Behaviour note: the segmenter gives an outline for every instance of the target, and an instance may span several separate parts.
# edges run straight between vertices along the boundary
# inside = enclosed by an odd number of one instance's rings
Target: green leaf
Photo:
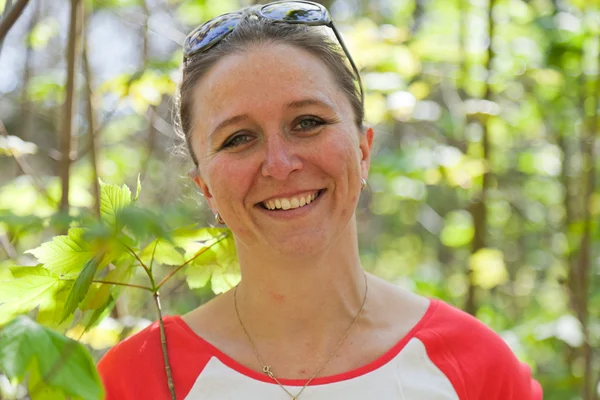
[[[185,250],[179,247],[177,247],[173,244],[161,239],[157,239],[149,244],[141,253],[140,256],[145,265],[150,265],[152,260],[156,263],[164,265],[173,265],[175,266],[183,264],[185,260],[184,256]]]
[[[86,231],[81,228],[72,228],[68,230],[68,235],[56,236],[49,242],[44,243],[38,248],[26,251],[26,252],[34,255],[40,263],[43,263],[45,268],[57,274],[65,275],[77,272],[81,270],[87,261],[93,257],[95,253],[89,242],[85,241],[83,237]]]
[[[77,342],[34,322],[28,318],[21,316],[11,322],[0,331],[0,369],[12,380],[22,381],[26,375],[33,376],[35,382],[40,382],[36,386],[45,391],[48,387],[56,389],[50,393],[56,393],[59,389],[63,398],[70,397],[86,399],[103,399],[103,390],[99,377],[92,359],[84,346]],[[47,397],[36,397],[34,392],[31,398],[49,398]]]
[[[100,283],[93,283],[90,288],[84,299],[78,307],[82,310],[88,310],[97,309],[104,306],[111,296],[116,298],[121,290],[123,289],[123,286]],[[109,271],[101,280],[105,281],[120,283],[126,283],[130,280],[134,270],[131,263],[128,263],[124,265],[117,264],[115,268]]]
[[[206,237],[207,234],[215,235],[210,239],[202,241],[194,241],[195,246],[187,245],[186,259],[192,259],[189,264],[184,270],[188,286],[193,289],[205,287],[210,278],[212,291],[217,294],[222,293],[239,283],[241,277],[233,237],[227,230],[202,229],[199,233],[198,237]],[[226,234],[226,237],[215,243],[216,240]]]
[[[154,213],[148,210],[134,206],[130,206],[121,211],[119,215],[120,221],[126,232],[131,233],[139,242],[149,237],[153,238],[167,238],[169,235],[169,230],[165,223],[165,217]]]
[[[84,298],[89,289],[93,279],[98,269],[100,262],[104,255],[102,254],[98,254],[86,262],[86,263],[81,272],[77,277],[67,298],[65,306],[63,310],[62,320],[65,320],[67,316],[73,313]]]
[[[94,312],[86,314],[84,318],[82,319],[81,324],[84,325],[84,333],[96,325],[109,315],[112,310],[116,304],[118,297],[114,296],[109,293],[109,296],[104,304],[94,310]]]
[[[66,397],[63,390],[49,386],[44,384],[41,375],[40,377],[39,367],[37,362],[33,362],[30,368],[28,376],[27,383],[28,394],[31,400],[54,400]]]
[[[62,281],[63,285],[55,292],[53,294],[52,301],[40,305],[40,306],[35,317],[35,321],[49,328],[58,330],[58,331],[63,332],[70,327],[71,322],[74,318],[74,315],[63,321],[62,318],[62,311],[65,306],[70,289],[73,283]]]
[[[102,220],[117,231],[120,230],[119,213],[132,203],[131,190],[125,185],[119,187],[116,185],[104,183],[102,180],[99,180],[100,188],[100,211]]]
[[[60,276],[75,274],[80,272],[84,267],[88,261],[101,252],[105,255],[99,263],[98,271],[122,255],[125,249],[119,242],[121,237],[116,238],[112,236],[103,237],[96,232],[81,228],[70,228],[67,235],[59,236],[55,236],[51,241],[44,243],[38,248],[26,251],[26,252],[34,255],[45,268]]]
[[[16,266],[10,268],[12,275],[15,279],[4,280],[0,281],[0,326],[4,324],[19,314],[30,311],[37,307],[52,306],[54,303],[55,294],[65,286],[66,282],[61,281],[58,276],[55,275],[41,266],[29,267]]]

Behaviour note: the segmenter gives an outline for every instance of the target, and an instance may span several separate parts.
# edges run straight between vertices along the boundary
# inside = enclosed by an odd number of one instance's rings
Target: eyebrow
[[[248,114],[240,114],[242,115],[237,115],[226,119],[217,125],[217,126],[212,132],[209,136],[209,137],[220,130],[229,125],[237,124],[238,123],[249,119],[250,118]]]
[[[305,99],[289,102],[284,105],[285,108],[301,108],[307,106],[313,105],[334,109],[334,105],[328,102],[312,98],[307,98],[309,99]],[[226,119],[220,123],[216,127],[209,136],[209,137],[229,125],[233,125],[250,119],[250,116],[247,114],[240,114]]]
[[[286,109],[287,108],[300,108],[305,106],[314,105],[325,107],[332,109],[334,108],[332,104],[326,101],[324,101],[312,98],[307,98],[309,99],[304,99],[290,102],[285,104]]]

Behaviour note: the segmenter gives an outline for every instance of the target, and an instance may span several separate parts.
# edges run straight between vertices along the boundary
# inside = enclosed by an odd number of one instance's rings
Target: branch
[[[108,284],[112,285],[129,287],[146,290],[152,292],[153,292],[152,288],[144,286],[119,282],[100,280],[92,280],[92,283]],[[61,281],[65,281],[74,282],[75,280],[76,279],[72,279],[60,278]]]
[[[0,42],[2,42],[10,29],[19,17],[26,6],[29,0],[19,0],[11,9],[5,17],[4,17],[0,23]]]

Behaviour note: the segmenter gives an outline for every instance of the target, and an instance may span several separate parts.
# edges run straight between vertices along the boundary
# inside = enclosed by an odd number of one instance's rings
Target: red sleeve
[[[106,400],[137,400],[141,399],[170,400],[171,396],[168,388],[158,323],[154,323],[147,328],[125,340],[107,352],[98,364],[98,369],[105,388]],[[208,361],[211,355],[197,345],[177,317],[166,317],[164,321],[167,340],[167,346],[177,398],[185,398],[196,379]]]
[[[461,400],[542,400],[542,387],[532,378],[530,368],[519,361],[502,338],[472,316],[437,300],[436,310],[426,325],[416,335],[424,344],[431,360],[449,378]]]

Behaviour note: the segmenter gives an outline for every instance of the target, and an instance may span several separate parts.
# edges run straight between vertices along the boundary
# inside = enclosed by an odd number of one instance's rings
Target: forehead
[[[271,113],[276,105],[309,98],[316,98],[344,109],[344,101],[349,104],[326,65],[315,56],[307,51],[285,44],[260,44],[239,53],[230,54],[218,61],[198,83],[194,90],[194,113],[202,118],[197,121],[202,124],[226,114],[247,113],[258,113],[269,108]]]

